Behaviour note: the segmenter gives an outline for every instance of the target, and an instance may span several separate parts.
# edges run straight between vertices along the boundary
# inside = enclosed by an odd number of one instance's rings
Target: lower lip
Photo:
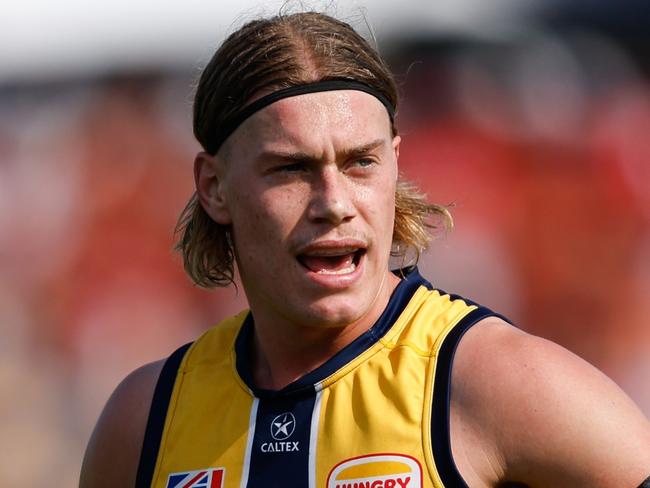
[[[348,288],[357,282],[361,277],[365,267],[365,263],[366,253],[363,253],[359,258],[354,271],[343,275],[319,273],[312,271],[301,265],[307,277],[314,283],[322,287],[335,290]]]

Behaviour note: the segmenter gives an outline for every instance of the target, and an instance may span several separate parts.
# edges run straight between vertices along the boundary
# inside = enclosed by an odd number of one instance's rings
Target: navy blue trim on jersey
[[[433,458],[437,469],[444,486],[451,486],[461,488],[467,488],[467,485],[459,472],[453,459],[451,447],[450,422],[451,378],[453,361],[457,346],[467,330],[484,318],[494,316],[509,322],[506,318],[485,307],[480,306],[469,313],[452,329],[444,340],[438,354],[434,383],[431,419],[431,434]],[[459,299],[470,305],[477,305],[462,297],[451,295],[452,300]]]
[[[309,486],[309,455],[311,426],[316,394],[311,395],[289,396],[279,396],[261,399],[258,405],[249,468],[248,488],[256,488],[266,486],[303,487]]]
[[[154,391],[141,452],[136,478],[136,488],[149,488],[151,484],[159,449],[168,409],[179,367],[186,352],[192,343],[183,345],[168,357],[163,366]]]
[[[266,398],[301,393],[311,394],[314,390],[314,385],[320,382],[338,370],[376,343],[388,332],[420,286],[431,287],[429,283],[421,277],[416,268],[411,268],[394,273],[403,278],[393,292],[386,308],[373,326],[333,356],[322,365],[280,390],[271,390],[259,389],[254,386],[249,352],[253,337],[254,321],[250,312],[244,322],[235,343],[236,361],[236,368],[240,376],[257,398]]]

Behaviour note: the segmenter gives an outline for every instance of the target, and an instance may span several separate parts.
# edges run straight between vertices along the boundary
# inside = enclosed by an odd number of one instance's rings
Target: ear
[[[392,145],[392,147],[394,152],[396,164],[398,164],[400,151],[401,137],[398,135],[393,138]]]
[[[228,208],[224,182],[225,172],[224,161],[215,156],[209,154],[205,152],[201,152],[196,155],[194,163],[194,177],[199,201],[206,213],[218,224],[227,225],[231,224],[231,217]]]

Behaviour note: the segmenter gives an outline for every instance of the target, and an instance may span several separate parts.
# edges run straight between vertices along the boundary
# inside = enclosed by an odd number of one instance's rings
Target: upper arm
[[[109,399],[95,427],[86,450],[81,471],[80,488],[123,487],[134,487],[136,475],[145,430],[154,389],[164,361],[158,361],[144,366],[134,371],[120,383]]]
[[[493,318],[470,329],[459,345],[452,378],[452,409],[456,407],[457,419],[466,423],[497,465],[494,471],[501,480],[524,482],[531,486],[570,486],[635,487],[650,474],[650,425],[645,417],[616,384],[592,366],[556,344],[524,333]]]

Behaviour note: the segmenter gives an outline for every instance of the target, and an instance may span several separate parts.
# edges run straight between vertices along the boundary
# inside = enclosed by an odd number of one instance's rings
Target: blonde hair
[[[207,153],[214,154],[219,150],[219,136],[225,122],[244,108],[254,96],[262,93],[323,80],[351,80],[363,83],[379,92],[396,108],[398,103],[397,87],[390,71],[376,51],[348,24],[321,13],[303,12],[249,22],[228,37],[218,49],[202,73],[198,83],[194,103],[194,135]],[[175,230],[180,236],[176,249],[182,254],[185,270],[197,285],[208,288],[228,285],[234,281],[234,251],[229,227],[214,222],[203,209],[195,192],[181,214]],[[433,238],[429,229],[441,227],[450,228],[452,224],[451,216],[445,207],[428,203],[424,195],[411,183],[401,180],[397,184],[395,197],[396,203],[392,255],[405,257],[409,249],[415,250],[415,261]],[[391,127],[393,135],[399,133],[393,120]]]

